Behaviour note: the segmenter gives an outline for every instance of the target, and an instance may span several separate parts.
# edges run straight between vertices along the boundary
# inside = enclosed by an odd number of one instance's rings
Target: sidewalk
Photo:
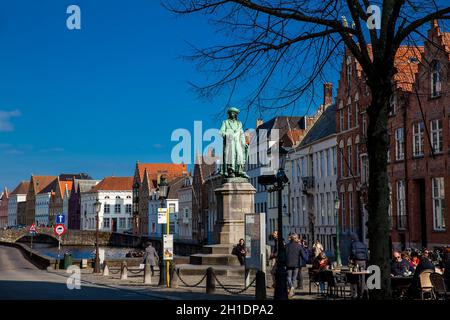
[[[138,291],[151,297],[166,299],[199,300],[216,300],[220,299],[235,300],[251,300],[255,299],[255,283],[242,293],[236,293],[245,288],[244,281],[241,277],[233,277],[217,276],[216,289],[214,294],[206,294],[206,279],[194,287],[189,287],[197,283],[203,278],[200,276],[182,276],[182,282],[179,278],[177,288],[158,287],[159,277],[159,271],[156,269],[150,285],[143,284],[143,271],[138,273],[138,271],[134,269],[129,270],[127,280],[120,280],[120,271],[116,269],[110,270],[110,276],[105,276],[98,274],[94,274],[92,269],[84,269],[80,271],[82,284],[105,286],[125,290]],[[296,295],[291,299],[296,300],[323,300],[327,298],[317,293],[317,288],[314,283],[311,288],[311,294],[309,294],[309,281],[306,269],[303,273],[304,285],[302,290],[296,290]],[[267,300],[273,299],[274,291],[269,274],[267,278]],[[48,272],[69,278],[70,274],[65,270],[59,270],[49,269]],[[186,286],[183,281],[190,286]],[[253,281],[252,277],[249,281]]]

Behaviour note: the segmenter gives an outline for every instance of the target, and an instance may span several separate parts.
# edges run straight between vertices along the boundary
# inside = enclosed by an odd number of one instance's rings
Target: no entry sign
[[[63,235],[66,231],[66,227],[62,224],[58,224],[54,226],[54,233],[59,236]]]

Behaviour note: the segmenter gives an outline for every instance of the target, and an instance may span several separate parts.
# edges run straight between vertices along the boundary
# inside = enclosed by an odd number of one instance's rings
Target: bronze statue
[[[223,138],[223,156],[221,170],[222,176],[226,178],[240,178],[238,177],[249,179],[248,175],[244,171],[248,153],[248,145],[246,142],[245,136],[241,122],[237,118],[238,113],[241,112],[236,108],[232,107],[227,110],[228,119],[224,120],[220,129],[220,133]]]

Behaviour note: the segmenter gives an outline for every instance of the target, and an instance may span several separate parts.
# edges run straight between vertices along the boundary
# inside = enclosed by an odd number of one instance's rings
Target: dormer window
[[[431,97],[439,97],[441,94],[441,86],[442,70],[442,66],[440,62],[436,60],[435,59],[432,63],[431,68]]]
[[[351,56],[347,56],[346,63],[346,71],[347,85],[347,89],[350,90],[350,86],[352,70],[352,61]]]

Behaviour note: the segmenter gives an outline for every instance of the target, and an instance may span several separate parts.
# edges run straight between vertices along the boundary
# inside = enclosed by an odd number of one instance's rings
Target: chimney
[[[257,128],[261,125],[262,125],[264,121],[262,120],[264,119],[258,118],[256,121],[256,128]]]
[[[440,36],[441,35],[440,28],[438,24],[438,20],[437,19],[433,19],[430,23],[430,29],[428,31],[428,37],[431,41],[433,39],[433,35],[436,34],[438,36]]]
[[[332,83],[324,83],[323,86],[323,95],[324,99],[323,103],[324,107],[328,107],[329,106],[332,104],[332,98],[333,92]]]

